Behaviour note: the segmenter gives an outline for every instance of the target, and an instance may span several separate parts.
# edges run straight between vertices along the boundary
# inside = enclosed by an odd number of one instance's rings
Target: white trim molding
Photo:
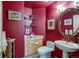
[[[1,39],[2,27],[2,1],[0,1],[0,39]]]
[[[0,1],[0,58],[2,58],[2,56],[1,51],[2,53],[1,45],[2,39],[1,41],[2,33],[2,1]]]

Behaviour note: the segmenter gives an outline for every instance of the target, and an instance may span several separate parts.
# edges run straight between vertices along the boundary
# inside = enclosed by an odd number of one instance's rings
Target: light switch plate
[[[26,34],[30,34],[30,29],[26,29]]]

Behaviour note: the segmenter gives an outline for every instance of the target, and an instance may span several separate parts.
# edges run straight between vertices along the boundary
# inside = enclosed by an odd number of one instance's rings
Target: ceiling
[[[25,7],[33,8],[37,8],[46,7],[50,5],[56,1],[51,1],[45,2],[47,1],[25,1]]]

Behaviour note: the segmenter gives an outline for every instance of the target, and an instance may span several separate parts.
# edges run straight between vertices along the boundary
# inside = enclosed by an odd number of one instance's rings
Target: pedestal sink
[[[79,47],[77,43],[67,42],[63,40],[58,40],[54,42],[56,46],[57,47],[61,50],[63,51],[63,58],[68,58],[68,52],[74,52],[79,49]]]

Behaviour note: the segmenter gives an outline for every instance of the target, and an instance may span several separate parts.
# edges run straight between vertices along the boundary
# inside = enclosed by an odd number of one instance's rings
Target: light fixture
[[[48,0],[45,0],[45,2],[48,2]]]
[[[57,5],[57,9],[60,13],[61,12],[65,11],[66,8],[62,5]]]
[[[79,1],[75,1],[75,4],[78,9],[79,7]]]
[[[63,10],[62,5],[58,5],[57,8],[58,11],[61,12],[62,12],[62,8]]]

